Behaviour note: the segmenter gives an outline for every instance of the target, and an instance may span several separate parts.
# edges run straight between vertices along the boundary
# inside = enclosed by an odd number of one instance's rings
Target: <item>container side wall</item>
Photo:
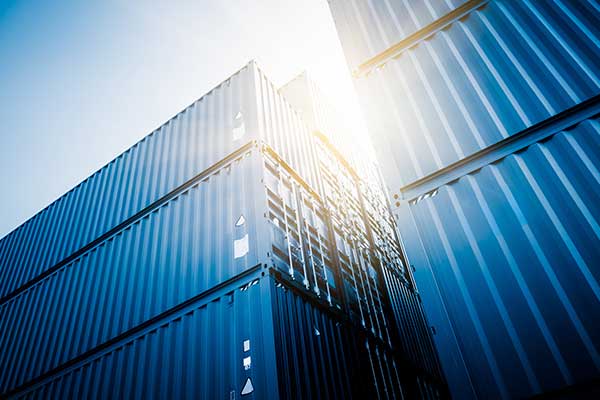
[[[258,135],[256,116],[256,99],[253,63],[231,77],[63,196],[0,241],[2,251],[0,255],[0,298],[8,294],[150,204]]]
[[[331,103],[310,78],[306,71],[282,86],[279,91],[294,107],[308,126],[311,133],[317,131],[326,136],[335,147],[354,168],[360,170],[362,165],[357,163],[357,156],[366,158],[365,150],[357,142],[357,133],[355,128],[346,122],[343,111],[338,109]]]
[[[260,180],[262,176],[262,158],[256,148],[241,155],[176,197],[161,205],[115,235],[92,249],[0,307],[0,365],[12,365],[0,371],[0,391],[5,392],[58,366],[208,289],[266,260],[267,242],[266,222],[263,215],[266,201]]]
[[[458,340],[454,331],[432,270],[427,251],[420,239],[414,219],[408,207],[400,207],[395,213],[402,237],[403,242],[410,258],[411,265],[415,270],[414,275],[427,319],[433,330],[433,339],[437,348],[442,368],[453,397],[459,399],[475,399],[476,395],[460,348],[458,344]]]
[[[436,2],[422,2],[430,12],[431,20],[417,18],[416,2],[330,1],[330,6],[364,108],[385,181],[395,204],[399,230],[417,271],[415,275],[430,319],[438,329],[436,340],[455,397],[469,396],[471,384],[478,398],[517,398],[578,384],[599,377],[597,326],[600,294],[597,251],[600,238],[598,203],[598,129],[597,106],[600,89],[600,15],[597,1],[485,1],[447,2],[446,14],[433,12]],[[395,38],[391,33],[418,20],[424,23]],[[454,373],[468,367],[468,375]],[[395,13],[396,6],[407,12]]]
[[[258,121],[261,138],[314,189],[321,195],[321,185],[314,145],[311,133],[307,124],[287,100],[270,81],[260,69],[255,68],[257,86],[259,123]]]
[[[350,323],[344,315],[331,309],[327,305],[311,296],[303,296],[294,285],[277,277],[273,281],[274,287],[273,306],[277,361],[280,374],[280,390],[281,398],[295,399],[300,398],[349,398],[395,399],[406,398],[437,399],[444,398],[446,393],[444,388],[419,372],[412,366],[403,362],[383,343],[366,331]]]
[[[362,0],[329,0],[330,5],[339,36],[342,38],[342,45],[349,65],[353,70],[361,64],[399,42],[465,3],[465,0],[446,1],[442,0],[394,1]]]
[[[403,186],[550,117],[595,95],[600,92],[600,56],[597,6],[588,1],[566,2],[490,1],[428,37],[418,41],[366,75],[355,79],[375,147],[378,153],[390,191],[396,192]],[[353,42],[341,33],[343,43],[352,46]],[[341,2],[335,7],[350,7],[354,2]]]
[[[423,311],[420,298],[414,289],[400,279],[394,271],[384,268],[384,276],[395,320],[399,334],[399,346],[404,354],[411,359],[411,362],[426,371],[430,371],[436,378],[441,379],[443,375],[440,369],[438,358],[431,336],[430,327],[423,315]]]
[[[320,186],[313,142],[307,126],[257,66],[252,62],[244,68],[180,113],[175,117],[24,224],[1,241],[0,276],[0,296],[10,295],[13,291],[80,249],[87,244],[158,199],[250,140],[259,138],[274,148],[310,185],[318,190]]]
[[[326,312],[304,297],[299,295],[282,285],[277,285],[275,291],[273,307],[274,311],[278,362],[280,373],[280,390],[282,398],[296,399],[301,398],[325,399],[330,398],[400,398],[403,387],[393,365],[393,359],[383,353],[378,347],[371,343],[355,328]]]
[[[276,366],[269,363],[272,347],[265,332],[265,311],[268,319],[270,308],[268,296],[264,296],[264,283],[234,287],[219,297],[210,296],[142,331],[122,340],[30,388],[14,394],[11,398],[42,399],[46,398],[133,399],[153,398],[162,399],[239,399],[249,378],[254,390],[242,398],[255,399],[278,399],[277,388],[269,379]],[[249,357],[249,364],[247,369],[243,361]]]
[[[600,318],[600,246],[600,194],[598,190],[600,163],[600,121],[594,117],[544,140],[437,189],[437,195],[408,203],[418,232],[402,232],[410,240],[421,240],[423,245],[477,392],[482,398],[521,397],[579,383],[597,377],[600,372],[600,336],[597,323]],[[431,286],[422,290],[435,290]]]

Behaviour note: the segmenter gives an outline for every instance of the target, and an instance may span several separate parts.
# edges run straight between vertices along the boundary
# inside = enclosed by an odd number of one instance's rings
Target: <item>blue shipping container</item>
[[[322,136],[313,134],[293,109],[252,62],[166,124],[0,241],[0,287],[0,395],[4,397],[181,398],[359,398],[444,397],[448,393],[413,280],[394,234],[393,220],[381,197],[363,194],[366,185]]]
[[[330,6],[362,103],[407,254],[416,269],[415,277],[429,319],[437,331],[435,338],[452,393],[458,398],[518,398],[560,390],[577,396],[600,383],[600,253],[600,122],[600,4],[596,1],[537,1],[523,0],[419,1],[329,0]]]

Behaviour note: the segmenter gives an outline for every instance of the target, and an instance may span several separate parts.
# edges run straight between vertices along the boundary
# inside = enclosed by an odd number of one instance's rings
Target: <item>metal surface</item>
[[[98,346],[60,370],[39,379],[29,387],[18,389],[8,394],[7,398],[174,398],[246,398],[269,399],[326,398],[360,399],[365,398],[422,398],[435,399],[443,396],[439,389],[416,376],[414,372],[396,364],[392,354],[386,352],[380,344],[355,330],[340,314],[327,311],[327,306],[305,298],[298,289],[283,284],[269,274],[261,274],[264,268],[251,268],[248,274],[228,280],[214,290],[205,291],[182,306],[169,310],[156,318],[102,346]],[[245,397],[242,392],[249,378],[252,384],[252,392]]]
[[[563,2],[491,1],[473,10],[466,16],[402,52],[384,65],[357,79],[356,84],[389,189],[396,192],[399,188],[598,94],[600,90],[600,52],[598,48],[598,28],[600,20],[597,1]],[[332,8],[346,54],[354,49],[357,42],[345,31],[360,32],[338,9],[350,9],[353,2],[331,0]],[[368,25],[365,32],[378,32],[377,25]],[[400,21],[412,21],[410,14],[404,14]]]
[[[269,325],[270,293],[269,281],[263,279],[260,284],[247,284],[260,281],[256,274],[228,281],[226,285],[200,295],[188,304],[168,312],[142,327],[131,331],[104,346],[95,347],[83,358],[74,362],[54,374],[41,378],[29,387],[9,393],[8,398],[79,398],[104,399],[183,398],[187,399],[238,398],[278,399],[277,377],[275,371],[274,347],[272,329]],[[241,393],[248,378],[252,381],[253,394],[241,398]],[[251,368],[245,369],[242,359],[251,356]],[[249,339],[249,350],[244,352],[244,343]]]
[[[235,115],[240,111],[246,115],[246,129],[256,135],[256,120],[250,118],[255,112],[255,92],[253,88],[252,68],[246,67],[159,128],[8,235],[0,243],[0,295],[4,296],[71,254],[217,161],[251,139],[247,136],[241,142],[232,140],[232,128]]]
[[[330,142],[338,149],[346,160],[356,169],[362,172],[367,159],[364,155],[364,149],[359,149],[357,145],[357,131],[348,123],[344,113],[337,109],[320,90],[306,71],[291,80],[280,88],[279,91],[299,113],[311,132],[319,132],[327,137]],[[356,154],[359,150],[363,154]]]
[[[561,395],[579,393],[600,382],[600,341],[597,324],[600,313],[599,245],[600,241],[600,133],[598,101],[600,90],[600,4],[596,1],[487,1],[445,2],[444,12],[437,11],[437,2],[330,0],[330,6],[350,68],[357,72],[355,80],[397,220],[429,320],[438,334],[434,336],[453,395],[457,398],[520,398],[561,389]],[[422,16],[412,10],[427,10]]]
[[[248,150],[178,195],[150,210],[110,237],[91,248],[0,307],[0,365],[11,365],[0,372],[0,392],[4,392],[48,371],[199,293],[217,285],[265,259],[267,249],[263,244],[267,239],[261,209],[265,206],[262,193],[260,157],[255,147],[252,155]],[[235,258],[234,241],[248,234],[248,254]],[[243,215],[246,221],[242,227],[236,227],[236,221]]]
[[[332,286],[331,291],[334,302],[338,301],[350,308],[349,315],[385,340],[389,340],[411,361],[413,372],[419,367],[438,381],[443,379],[427,322],[420,307],[420,299],[415,292],[413,278],[398,243],[383,187],[371,160],[357,144],[357,140],[348,140],[354,132],[346,127],[343,116],[324,100],[322,94],[305,73],[292,80],[280,90],[301,113],[314,133],[323,189],[323,201],[332,216],[332,223],[328,230],[338,250],[339,273],[336,277],[337,288]],[[345,159],[346,154],[353,158],[349,164]],[[341,294],[350,294],[344,298],[338,297],[342,288]],[[340,152],[337,143],[341,144],[344,150]],[[362,219],[363,223],[355,224]]]
[[[297,113],[252,62],[188,109],[208,102],[206,110],[187,117],[176,117],[168,130],[158,134],[146,164],[138,162],[147,145],[144,140],[113,162],[99,172],[115,176],[100,185],[92,177],[73,190],[75,201],[63,196],[61,207],[88,212],[66,211],[76,224],[93,224],[95,212],[124,205],[132,208],[107,219],[110,224],[83,239],[73,240],[72,226],[47,227],[47,210],[34,217],[31,226],[0,241],[4,294],[0,299],[0,366],[0,391],[3,397],[148,397],[219,397],[294,398],[296,392],[322,399],[335,392],[351,398],[363,398],[366,392],[378,398],[402,397],[402,393],[427,398],[445,397],[447,392],[429,336],[412,277],[394,231],[394,223],[380,188],[363,181],[322,134],[313,135]],[[48,235],[61,250],[52,256],[38,253],[35,266],[19,263],[33,260],[19,250]],[[197,155],[180,136],[189,126],[205,124],[205,151],[212,155]],[[223,111],[243,87],[250,88],[251,98],[243,111]],[[328,377],[333,354],[347,354],[349,363]],[[101,199],[93,204],[85,192],[123,193],[119,201]],[[301,367],[294,391],[287,390],[290,362]],[[213,120],[215,114],[233,115],[228,126]],[[208,165],[197,165],[219,154],[221,158]],[[241,292],[255,292],[260,289],[260,300]],[[295,355],[281,358],[288,347]],[[237,146],[228,153],[222,153],[233,143]],[[286,335],[276,335],[285,325]],[[149,179],[133,179],[141,173]],[[151,186],[162,179],[164,186]],[[316,322],[324,327],[310,329]]]
[[[294,398],[297,393],[326,398],[332,393],[345,393],[346,398],[359,398],[376,393],[378,398],[394,398],[410,392],[424,398],[438,398],[445,395],[442,379],[428,363],[437,362],[436,356],[405,346],[392,350],[389,334],[381,325],[387,317],[381,306],[381,288],[371,276],[370,258],[354,254],[345,267],[362,278],[329,283],[331,271],[340,265],[339,256],[348,250],[337,250],[325,227],[332,226],[320,196],[268,146],[246,146],[182,187],[108,238],[2,305],[0,313],[2,323],[0,363],[12,366],[2,371],[0,389],[8,398],[27,394],[34,397],[79,395],[83,392],[105,397],[108,389],[113,397],[146,396],[145,381],[155,374],[153,360],[164,358],[162,345],[174,353],[163,361],[174,373],[156,379],[162,386],[160,397],[176,393],[182,396],[236,392],[232,382],[238,375],[228,352],[212,356],[210,361],[222,366],[217,375],[199,371],[207,365],[206,357],[194,365],[183,353],[193,335],[203,335],[203,343],[228,347],[232,344],[219,338],[231,328],[189,322],[199,330],[185,323],[208,303],[215,304],[217,297],[225,295],[227,302],[219,299],[212,314],[221,315],[234,301],[236,287],[242,292],[260,284],[260,278],[271,275],[277,277],[278,298],[271,303],[268,293],[261,293],[261,306],[245,311],[244,321],[250,319],[265,332],[247,335],[251,343],[259,343],[248,360],[245,353],[241,363],[278,362],[280,395],[270,391],[274,398]],[[277,262],[275,250],[285,253],[276,233],[285,219],[282,200],[290,220],[289,228],[295,230],[294,272]],[[404,336],[424,323],[420,309],[405,299],[394,302],[414,314],[398,324]],[[249,254],[236,260],[234,240],[247,234],[250,238]],[[274,364],[252,373],[253,391],[261,388],[258,384],[270,379],[265,371],[275,370]],[[347,306],[363,308],[360,321],[340,300],[348,290],[357,294]],[[149,369],[149,376],[137,376],[129,382],[120,380],[142,364]],[[189,383],[187,368],[203,376],[200,383]],[[304,366],[293,377],[283,362]],[[348,364],[339,364],[333,354],[346,354]],[[271,344],[270,332],[285,329],[287,334],[275,334],[277,341]],[[406,279],[397,279],[393,291],[406,284]],[[293,390],[287,387],[288,380],[300,379]],[[360,232],[352,230],[355,243],[359,247]],[[329,375],[334,361],[339,369],[336,376]],[[266,398],[264,384],[256,396]],[[163,336],[169,345],[150,339]],[[291,347],[290,354],[282,360],[283,350]],[[386,263],[384,267],[397,274],[394,266]],[[413,290],[407,284],[401,297]],[[428,336],[413,343],[417,348]],[[268,304],[275,308],[271,317]],[[282,222],[273,223],[276,214]],[[228,392],[222,383],[234,388]],[[269,344],[258,342],[257,335]]]
[[[597,322],[600,318],[600,275],[598,269],[600,234],[599,186],[600,180],[600,123],[596,118],[584,121],[568,130],[559,132],[546,141],[536,143],[495,163],[438,188],[436,195],[414,202],[410,207],[410,216],[406,206],[398,213],[405,214],[399,225],[406,242],[421,242],[427,255],[418,269],[431,269],[477,391],[481,397],[518,397],[571,385],[595,378],[600,374],[600,337]]]
[[[411,272],[405,267],[406,263],[401,250],[398,245],[383,189],[372,162],[355,140],[351,139],[353,133],[344,122],[344,117],[323,99],[323,95],[304,72],[279,89],[300,112],[315,136],[324,192],[323,198],[332,214],[333,225],[330,230],[340,250],[341,275],[337,280],[339,285],[356,286],[356,282],[363,281],[361,269],[356,267],[354,275],[345,275],[344,265],[349,265],[353,255],[361,253],[360,244],[355,252],[343,250],[355,243],[371,241],[376,251],[364,258],[364,262],[370,271],[377,267],[377,276],[372,285],[366,280],[366,294],[377,286],[371,301],[367,298],[354,310],[357,314],[378,307],[379,300],[385,306],[391,306],[390,314],[395,317],[388,321],[397,324],[397,335],[393,340],[410,360],[439,379],[443,379],[427,322],[423,317],[420,300],[414,290]],[[362,230],[368,236],[361,240],[355,237],[361,235],[352,226],[352,219],[364,212],[373,223],[367,223]],[[379,319],[386,325],[388,318],[377,317],[373,326],[376,331],[380,329]],[[332,288],[333,298],[337,299],[338,291]],[[352,156],[350,164],[345,161],[346,155]],[[346,303],[353,300],[355,296],[350,296]],[[340,153],[338,143],[344,149]]]
[[[358,399],[369,398],[394,399],[409,398],[440,398],[444,395],[436,385],[431,385],[424,377],[420,387],[417,372],[408,368],[404,368],[382,344],[362,333],[355,331],[342,316],[327,312],[327,308],[322,308],[305,297],[294,294],[294,288],[279,283],[276,287],[273,304],[275,320],[274,327],[277,346],[277,359],[279,371],[290,371],[280,377],[280,392],[283,398],[297,399],[304,398]],[[301,371],[311,371],[308,374]]]
[[[400,191],[402,199],[413,200],[418,197],[429,194],[438,187],[451,182],[467,174],[472,173],[489,164],[494,163],[511,154],[522,150],[533,144],[546,140],[562,130],[569,130],[581,122],[600,113],[600,95],[597,95],[577,105],[528,128],[452,164],[401,188]]]
[[[353,70],[366,61],[374,57],[426,27],[465,3],[472,3],[472,1],[458,0],[398,1],[388,0],[384,1],[374,0],[328,0],[333,14],[349,65]]]
[[[359,65],[355,72],[355,76],[360,76],[364,74],[368,74],[372,69],[383,66],[390,60],[399,56],[401,53],[449,26],[453,23],[472,12],[474,10],[484,5],[489,0],[469,0],[460,6],[452,10],[446,14],[436,19],[430,24],[408,36],[392,46],[383,51]]]
[[[261,71],[257,68],[257,92],[259,107],[258,129],[261,134],[261,139],[283,157],[285,161],[301,175],[303,180],[320,193],[320,186],[318,165],[310,132],[306,124],[296,110]]]
[[[435,346],[431,337],[430,328],[425,319],[420,317],[423,313],[421,302],[418,294],[402,281],[395,271],[386,268],[384,271],[385,279],[390,294],[391,302],[399,332],[399,339],[403,353],[410,357],[412,362],[440,379],[443,375],[438,360]]]

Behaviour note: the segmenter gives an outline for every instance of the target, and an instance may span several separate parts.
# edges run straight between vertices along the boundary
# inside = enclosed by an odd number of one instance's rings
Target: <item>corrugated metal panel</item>
[[[239,399],[247,379],[251,379],[253,392],[242,398],[257,399],[279,399],[273,354],[272,331],[269,327],[270,300],[269,296],[270,284],[266,278],[260,284],[231,288],[229,293],[218,296],[208,295],[185,308],[162,319],[140,331],[97,351],[88,358],[72,365],[60,374],[39,382],[36,386],[27,391],[14,394],[8,398],[53,399],[77,398],[96,399],[144,399],[148,398],[199,399]],[[243,359],[251,356],[250,369],[245,369]],[[249,350],[245,352],[244,343],[248,339]]]
[[[411,398],[438,399],[443,395],[435,385],[396,364],[394,357],[375,341],[345,322],[342,315],[328,312],[292,289],[287,288],[267,275],[257,278],[249,277],[232,282],[218,292],[203,295],[188,305],[158,319],[138,330],[132,331],[103,347],[97,347],[83,358],[72,363],[58,373],[41,379],[31,386],[9,394],[7,398],[192,398],[256,398],[260,399],[335,398],[360,399],[367,398],[390,399]],[[248,395],[241,395],[248,378],[252,381],[253,391]],[[248,369],[243,362],[250,356]]]
[[[276,169],[269,168],[265,175],[269,196],[269,218],[278,222],[272,224],[273,232],[273,262],[292,278],[301,282],[307,291],[313,292],[327,299],[331,307],[343,309],[350,314],[354,322],[370,330],[384,340],[389,341],[389,333],[386,327],[380,296],[382,289],[377,286],[376,273],[365,246],[365,232],[355,228],[350,232],[357,237],[346,238],[347,230],[339,224],[347,218],[340,210],[327,207],[320,198],[315,198],[296,182],[282,176],[278,180]],[[358,208],[356,192],[354,196],[346,200],[346,210]],[[344,240],[344,251],[338,246]],[[339,196],[349,196],[345,193]]]
[[[4,247],[0,259],[0,296],[4,296],[124,220],[230,153],[256,135],[256,102],[252,68],[246,67],[230,78],[80,184],[2,240]],[[232,130],[237,112],[242,112],[248,135],[241,140],[233,141]]]
[[[282,170],[281,165],[276,162],[274,158],[266,155],[265,162],[264,180],[268,203],[268,217],[271,229],[271,259],[274,266],[304,284],[306,290],[311,291],[327,299],[331,306],[337,305],[341,302],[340,293],[336,288],[336,284],[331,278],[334,274],[335,267],[333,258],[334,246],[329,239],[328,215],[319,197],[300,181]]]
[[[414,289],[402,282],[395,272],[385,268],[384,273],[391,303],[399,333],[399,343],[402,348],[404,354],[411,358],[411,361],[438,378],[442,379],[443,374],[441,370],[434,345],[427,322],[422,316],[423,312],[420,300]]]
[[[0,241],[0,298],[9,294],[30,280],[63,260],[79,249],[227,155],[251,139],[261,139],[270,144],[315,188],[319,188],[316,164],[308,130],[296,113],[277,91],[253,62],[245,67],[62,197]]]
[[[439,188],[436,195],[411,203],[410,207],[430,264],[479,396],[483,398],[521,397],[578,383],[597,377],[600,372],[600,335],[597,323],[600,319],[600,274],[598,268],[600,257],[600,191],[600,121],[596,118],[584,121],[569,130],[559,132],[546,141],[538,143]]]
[[[345,300],[351,317],[394,347],[402,352],[403,358],[411,360],[411,367],[416,371],[419,367],[424,376],[429,375],[440,381],[444,380],[428,326],[420,305],[420,300],[415,292],[412,271],[406,266],[406,259],[396,236],[395,225],[390,213],[388,203],[382,190],[380,180],[363,182],[347,168],[342,168],[338,153],[330,147],[331,143],[318,141],[319,158],[321,166],[322,180],[326,195],[324,199],[331,213],[333,240],[336,244],[339,260],[340,280],[348,296]],[[357,231],[354,223],[362,221]]]
[[[303,72],[280,88],[279,91],[293,106],[298,112],[309,128],[311,132],[319,132],[327,137],[328,139],[336,148],[350,163],[356,169],[361,170],[360,164],[357,165],[357,154],[359,150],[363,159],[360,161],[365,162],[364,149],[357,149],[356,131],[353,127],[349,125],[343,113],[338,110],[325,96],[309,76],[307,72]]]
[[[304,302],[303,299],[291,293],[284,287],[280,287],[275,296],[274,308],[276,317],[276,334],[278,346],[277,352],[279,365],[278,369],[290,371],[280,380],[280,390],[284,397],[293,399],[318,397],[321,392],[327,398],[352,398],[359,388],[347,372],[346,366],[356,363],[355,347],[350,344],[348,333],[338,323]]]
[[[461,19],[401,52],[368,75],[357,78],[356,83],[365,110],[374,144],[378,151],[390,191],[397,191],[400,187],[562,111],[600,92],[599,6],[594,2],[560,2],[490,1]],[[341,37],[347,48],[354,46],[352,38]]]
[[[378,218],[390,218],[389,210],[380,204],[376,206],[370,203],[374,200],[362,193],[361,185],[353,178],[349,171],[335,166],[336,162],[332,154],[327,157],[327,149],[318,146],[322,178],[327,195],[324,199],[314,198],[295,182],[268,163],[264,180],[268,191],[269,211],[273,235],[273,261],[282,274],[304,290],[320,298],[330,312],[344,311],[354,324],[388,345],[395,346],[400,336],[409,336],[410,345],[397,347],[403,361],[398,370],[409,369],[414,382],[403,382],[402,386],[415,389],[417,385],[415,376],[419,373],[424,397],[441,395],[445,390],[435,351],[432,346],[430,334],[415,293],[408,290],[409,278],[394,279],[395,286],[388,285],[378,279],[379,268],[385,267],[398,276],[409,274],[399,258],[401,254],[394,236],[393,227],[385,225]],[[305,397],[314,391],[312,377],[300,374],[285,378],[291,388],[290,397]],[[397,314],[398,327],[403,331],[396,334],[385,288],[394,293],[406,283],[406,292],[393,297],[395,310],[403,314]],[[324,365],[311,365],[310,356],[306,356],[301,367],[288,365],[286,369],[303,370],[316,370],[315,374],[325,374]],[[283,337],[298,335],[298,340],[303,341],[302,329],[284,328]],[[379,391],[394,385],[383,376],[376,375]],[[374,350],[373,357],[392,357],[379,354],[381,350]],[[344,392],[333,381],[331,390]],[[302,311],[288,310],[296,319]],[[377,361],[378,366],[381,362],[390,369],[389,361]],[[368,365],[369,357],[357,363]],[[310,353],[316,350],[308,348],[300,353]],[[358,343],[351,347],[364,347],[364,343]],[[375,393],[378,389],[372,387],[370,393]],[[299,363],[292,357],[288,362]],[[299,298],[297,302],[308,302]],[[304,324],[302,317],[298,323]],[[369,241],[376,244],[371,247]],[[324,259],[318,256],[324,253]]]
[[[259,102],[259,129],[263,136],[263,140],[271,146],[308,184],[318,192],[322,194],[317,162],[312,137],[306,124],[298,113],[290,104],[285,97],[281,95],[277,89],[262,72],[258,70],[257,79]]]
[[[213,287],[265,259],[268,250],[262,213],[265,205],[264,192],[260,183],[262,162],[256,148],[254,154],[244,153],[235,161],[217,170],[186,191],[155,208],[125,228],[0,307],[0,365],[11,365],[0,370],[0,391],[4,392],[34,378],[209,288]],[[247,239],[248,253],[236,258],[233,242]],[[242,226],[235,226],[241,215],[246,221]]]
[[[375,56],[463,4],[467,0],[425,0],[413,1],[405,0],[401,1],[359,0],[328,0],[332,11],[339,35],[343,38],[342,42],[348,63],[353,70],[365,61]]]
[[[356,127],[352,125],[344,110],[338,109],[319,88],[311,78],[307,72],[303,72],[281,87],[279,91],[298,112],[313,134],[322,139],[324,137],[328,142],[350,165],[359,176],[363,180],[374,186],[382,186],[377,178],[378,172],[371,149],[365,149],[365,142],[360,137],[365,132],[359,132]]]
[[[401,396],[401,386],[397,371],[393,371],[392,379],[376,370],[377,378],[386,384],[390,391],[394,392],[385,397],[375,385],[376,379],[364,379],[375,372],[368,367],[369,359],[366,353],[365,343],[361,343],[358,332],[353,333],[353,328],[330,316],[312,305],[304,298],[296,295],[284,286],[279,286],[274,297],[275,330],[278,344],[277,352],[279,369],[289,371],[280,382],[280,391],[283,398],[297,399],[302,398],[392,398]]]

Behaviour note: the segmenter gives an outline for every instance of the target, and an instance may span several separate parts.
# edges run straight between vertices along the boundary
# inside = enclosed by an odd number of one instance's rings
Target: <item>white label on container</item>
[[[243,365],[245,370],[249,370],[251,366],[251,358],[250,356],[243,358]]]
[[[236,141],[242,138],[245,134],[245,125],[242,113],[238,111],[238,113],[235,117],[233,123],[233,127],[232,131],[233,135],[233,140]]]
[[[245,223],[245,219],[243,215],[240,215],[240,216],[237,221],[235,225],[237,227],[243,226]]]
[[[244,340],[243,345],[243,350],[244,352],[248,352],[250,349],[250,340],[248,339],[246,340]]]
[[[248,377],[241,392],[241,394],[242,396],[247,395],[253,392],[254,390],[250,377],[249,379]]]
[[[234,240],[234,259],[236,259],[245,256],[249,251],[249,241],[248,234],[244,235],[241,239]]]

